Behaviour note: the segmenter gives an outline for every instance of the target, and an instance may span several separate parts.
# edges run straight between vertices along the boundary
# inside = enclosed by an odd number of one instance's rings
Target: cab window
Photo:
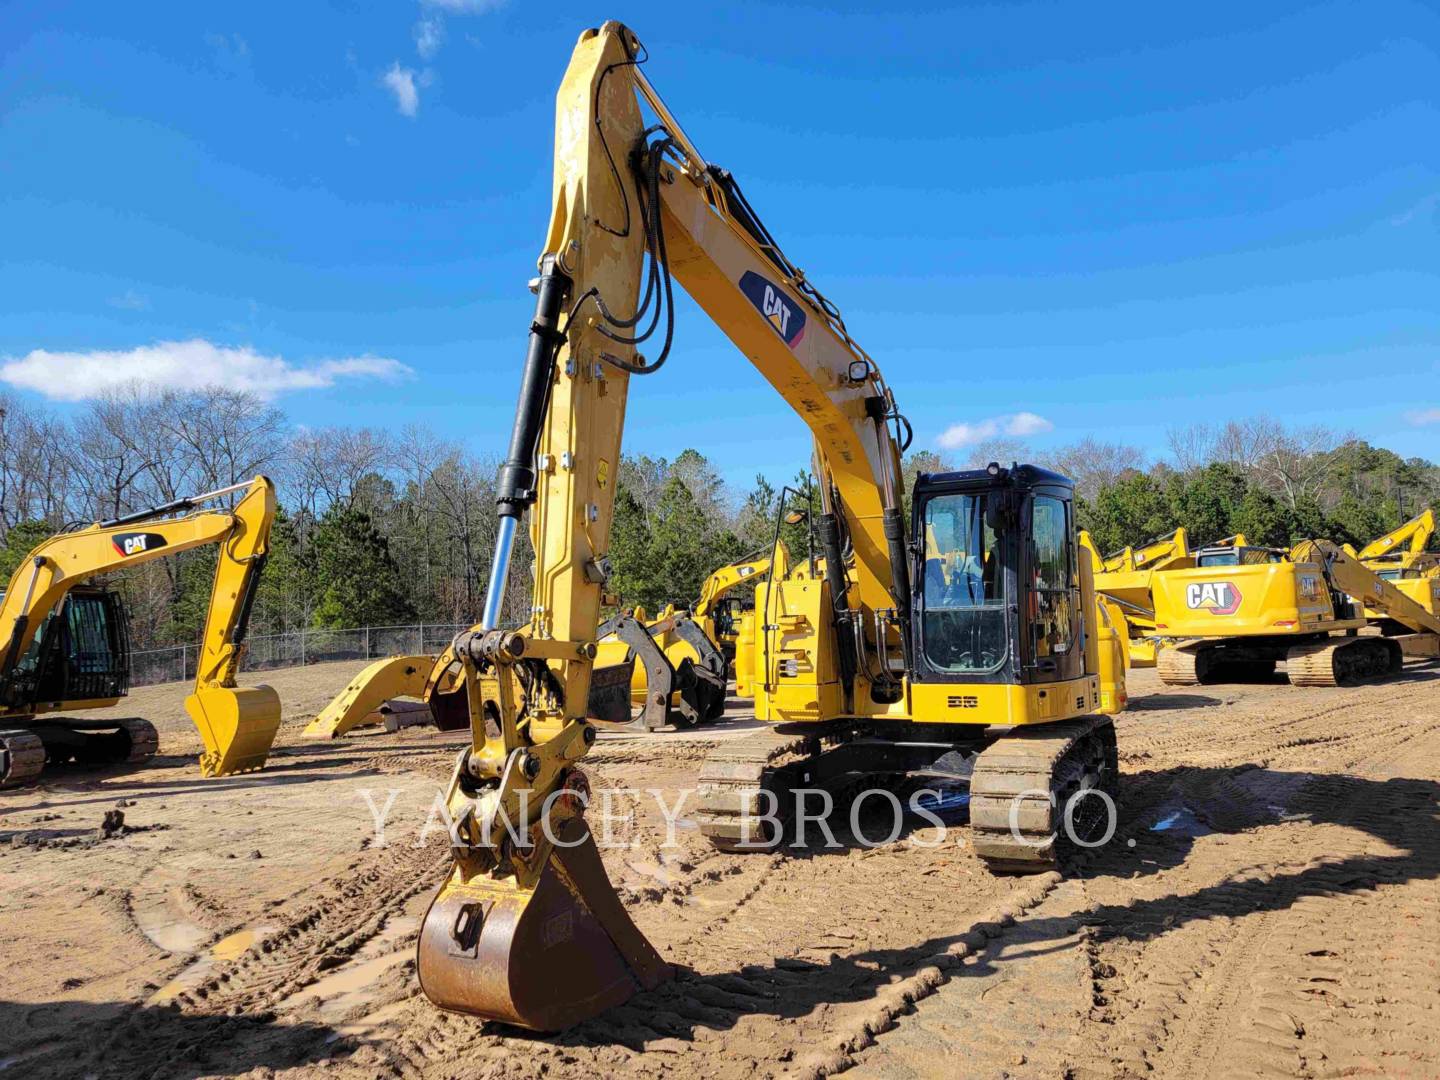
[[[1053,497],[1037,496],[1033,503],[1031,533],[1032,581],[1034,616],[1032,620],[1032,646],[1036,658],[1066,655],[1073,645],[1075,607],[1072,580],[1073,571],[1066,502]]]
[[[923,613],[922,634],[924,655],[931,667],[946,672],[987,672],[997,670],[1006,661],[1007,645],[999,539],[986,522],[986,494],[956,494],[935,496],[926,503],[923,517],[925,552],[922,588]]]

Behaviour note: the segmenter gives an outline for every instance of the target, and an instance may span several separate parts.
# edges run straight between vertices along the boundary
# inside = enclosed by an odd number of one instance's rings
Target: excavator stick
[[[544,1032],[559,1031],[592,1017],[668,980],[674,972],[630,919],[609,880],[585,821],[576,817],[556,827],[556,845],[532,886],[522,885],[518,877],[493,878],[483,874],[467,879],[459,862],[427,911],[418,942],[417,967],[422,992],[439,1007]]]
[[[303,731],[304,737],[320,739],[336,738],[355,728],[379,722],[377,710],[386,702],[395,697],[422,697],[435,657],[425,656],[393,656],[374,662],[361,671],[311,722]]]
[[[185,698],[185,708],[201,735],[205,748],[200,760],[201,776],[216,777],[257,770],[263,767],[281,722],[281,706],[278,694],[268,685],[247,688],[203,687]]]

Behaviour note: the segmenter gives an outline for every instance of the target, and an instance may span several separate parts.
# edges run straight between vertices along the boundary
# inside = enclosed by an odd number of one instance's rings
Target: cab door
[[[1071,502],[1068,497],[1038,489],[1028,501],[1028,519],[1025,523],[1024,561],[1021,584],[1025,592],[1021,636],[1029,681],[1042,682],[1074,679],[1084,676],[1084,642],[1078,567]]]

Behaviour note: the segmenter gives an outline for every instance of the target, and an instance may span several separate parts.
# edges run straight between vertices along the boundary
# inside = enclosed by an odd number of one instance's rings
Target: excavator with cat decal
[[[1102,636],[1089,559],[1079,559],[1070,480],[1028,464],[918,477],[908,527],[902,510],[900,458],[911,431],[877,365],[852,337],[838,310],[779,248],[730,173],[704,158],[643,73],[646,55],[632,31],[614,21],[582,33],[558,92],[551,222],[543,244],[514,427],[497,483],[498,538],[481,622],[455,638],[427,680],[426,697],[469,715],[470,741],[458,755],[447,795],[453,861],[421,924],[417,961],[421,989],[437,1006],[539,1030],[565,1029],[667,979],[672,969],[636,927],[609,882],[584,815],[589,787],[579,767],[598,737],[591,702],[597,632],[609,574],[616,473],[630,384],[664,369],[674,340],[673,277],[796,413],[812,434],[824,576],[773,578],[756,590],[756,715],[765,727],[720,744],[701,769],[699,827],[717,848],[764,851],[788,845],[797,788],[848,789],[861,780],[890,789],[937,776],[970,783],[973,847],[998,871],[1048,870],[1073,846],[1104,837],[1118,779],[1113,721],[1101,712],[1103,680],[1123,683],[1122,642]],[[532,601],[523,627],[502,626],[500,613],[518,528],[527,517],[534,555]],[[692,371],[687,377],[706,386],[720,376]]]
[[[88,719],[58,714],[115,706],[129,691],[130,663],[128,624],[120,594],[92,583],[97,576],[215,543],[219,555],[198,657],[194,689],[183,704],[205,743],[199,766],[204,777],[222,776],[262,768],[282,718],[278,695],[269,686],[237,687],[235,677],[244,654],[244,640],[276,510],[275,488],[266,477],[56,534],[36,547],[16,569],[0,602],[0,629],[9,634],[0,657],[0,788],[35,781],[46,764],[141,762],[154,755],[159,744],[155,727],[142,718]],[[244,491],[233,509],[198,507]]]

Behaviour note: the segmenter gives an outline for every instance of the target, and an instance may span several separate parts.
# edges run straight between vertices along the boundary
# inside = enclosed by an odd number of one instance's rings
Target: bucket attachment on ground
[[[185,698],[185,708],[199,731],[205,746],[200,762],[202,775],[208,777],[222,776],[259,769],[264,765],[281,721],[281,707],[278,694],[268,685],[245,688],[205,687]]]
[[[540,1031],[558,1031],[592,1017],[668,980],[674,973],[631,920],[609,880],[585,820],[579,816],[556,825],[556,845],[532,885],[522,884],[519,874],[496,878],[482,872],[467,878],[462,864],[457,863],[427,912],[419,937],[417,961],[421,989],[431,1001],[443,1008]]]
[[[379,708],[389,699],[403,696],[420,698],[423,694],[427,678],[435,661],[434,655],[389,657],[368,665],[305,728],[303,735],[308,738],[335,738],[357,727],[380,723]]]

